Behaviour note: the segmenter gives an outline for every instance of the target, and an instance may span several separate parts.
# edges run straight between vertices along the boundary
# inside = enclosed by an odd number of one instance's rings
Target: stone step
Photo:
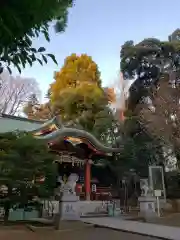
[[[81,215],[81,218],[85,218],[98,217],[106,217],[109,215],[106,213],[88,213]]]
[[[28,221],[32,224],[44,225],[49,226],[50,226],[54,224],[53,220],[52,219],[40,218],[33,218]]]
[[[86,228],[93,227],[93,225],[92,224],[88,224],[84,223],[81,221],[60,221],[59,227],[58,230],[61,231],[71,231],[80,230]],[[50,230],[54,231],[55,227],[54,223],[53,225],[49,226],[51,225],[38,226],[34,225],[27,225],[28,229],[29,229],[34,232],[37,232],[52,231]]]

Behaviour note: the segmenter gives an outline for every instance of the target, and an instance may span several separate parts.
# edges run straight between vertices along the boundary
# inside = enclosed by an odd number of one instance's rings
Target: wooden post
[[[90,200],[91,188],[90,183],[91,185],[91,165],[89,160],[86,160],[85,167],[85,190],[86,200],[88,201]]]

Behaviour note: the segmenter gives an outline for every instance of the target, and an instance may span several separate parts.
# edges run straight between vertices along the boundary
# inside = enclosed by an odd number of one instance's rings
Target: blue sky
[[[34,41],[34,46],[45,46],[48,52],[55,55],[59,65],[57,66],[49,60],[48,64],[43,66],[35,63],[32,68],[28,67],[21,72],[23,76],[36,78],[40,85],[42,92],[46,93],[49,85],[53,80],[53,72],[59,70],[63,64],[64,58],[72,53],[78,53],[76,54],[86,53],[91,56],[98,65],[100,69],[103,82],[104,85],[108,85],[117,78],[119,69],[120,59],[120,49],[122,44],[128,40],[133,40],[136,42],[147,37],[156,37],[162,39],[167,39],[168,34],[180,26],[180,13],[179,15],[180,4],[179,0],[168,1],[156,0],[147,1],[141,0],[133,0],[129,1],[119,0],[76,0],[75,7],[70,10],[67,30],[62,34],[56,34],[51,28],[51,42],[47,43],[42,36]]]

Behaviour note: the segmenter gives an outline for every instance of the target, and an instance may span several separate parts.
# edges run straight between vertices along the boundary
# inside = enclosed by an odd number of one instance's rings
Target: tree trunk
[[[5,203],[4,207],[5,213],[4,218],[4,222],[7,222],[9,217],[9,213],[11,206],[11,201],[12,191],[12,187],[8,186],[7,185],[8,189],[7,200]]]
[[[10,208],[11,207],[10,200],[7,200],[4,206],[5,213],[4,218],[4,222],[7,222],[8,221]]]

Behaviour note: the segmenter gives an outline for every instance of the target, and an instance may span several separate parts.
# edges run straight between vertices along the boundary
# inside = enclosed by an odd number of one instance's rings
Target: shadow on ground
[[[8,227],[0,228],[0,239],[11,240],[44,240],[60,240],[58,239],[65,240],[93,240],[91,239],[97,240],[101,239],[106,240],[112,239],[113,240],[120,240],[118,239],[127,240],[125,239],[132,240],[156,240],[158,239],[154,238],[128,233],[102,228],[95,228],[92,226],[84,227],[73,229],[73,227],[70,227],[71,224],[69,224],[69,230],[68,229],[64,229],[59,231],[56,231],[52,229],[43,229],[36,231],[31,231],[27,228],[24,226],[18,227],[15,229],[11,229],[11,227]]]

